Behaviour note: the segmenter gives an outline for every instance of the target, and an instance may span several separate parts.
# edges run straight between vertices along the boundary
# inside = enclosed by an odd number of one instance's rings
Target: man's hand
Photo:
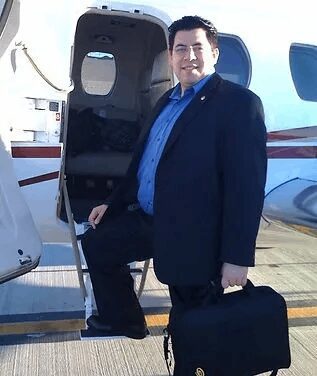
[[[222,278],[221,283],[223,288],[225,289],[229,287],[229,286],[233,287],[234,286],[245,286],[247,282],[248,268],[249,267],[234,265],[235,264],[224,263],[222,267],[222,272],[221,270]]]
[[[88,220],[93,228],[96,229],[96,224],[97,226],[100,222],[102,218],[108,207],[108,205],[103,204],[94,208],[93,208],[88,218]]]

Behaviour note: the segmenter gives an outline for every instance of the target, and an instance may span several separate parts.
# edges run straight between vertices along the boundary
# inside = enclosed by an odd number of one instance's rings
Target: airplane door
[[[4,282],[29,271],[38,265],[42,249],[42,243],[36,229],[28,207],[24,200],[22,193],[13,170],[13,165],[11,157],[5,148],[4,143],[0,136],[0,233],[0,248],[1,252],[0,261],[0,283]]]
[[[6,115],[3,110],[0,126],[0,284],[29,271],[38,265],[42,249],[42,243],[36,229],[28,207],[23,197],[13,169],[13,162],[10,154],[8,144],[6,149],[5,142],[6,137],[5,132],[6,127],[1,126],[6,122]],[[19,15],[20,5],[19,1],[9,0],[0,2],[0,60],[8,48],[18,29],[19,25]],[[1,102],[5,97],[5,93],[0,91]],[[7,108],[5,105],[3,109]]]

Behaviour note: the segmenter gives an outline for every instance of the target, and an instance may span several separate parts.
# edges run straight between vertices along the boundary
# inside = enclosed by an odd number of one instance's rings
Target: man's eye
[[[180,53],[185,53],[187,49],[186,47],[177,47],[175,50],[175,52]]]

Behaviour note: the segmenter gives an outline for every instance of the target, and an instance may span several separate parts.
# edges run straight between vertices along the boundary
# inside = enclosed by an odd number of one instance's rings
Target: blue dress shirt
[[[148,215],[153,215],[154,211],[153,205],[155,181],[156,170],[161,157],[162,153],[171,131],[176,121],[197,93],[206,83],[210,79],[211,75],[208,75],[184,92],[183,96],[181,96],[181,88],[179,83],[170,95],[168,104],[163,109],[155,121],[153,125],[146,143],[143,155],[140,162],[137,175],[139,186],[137,197],[141,207]]]

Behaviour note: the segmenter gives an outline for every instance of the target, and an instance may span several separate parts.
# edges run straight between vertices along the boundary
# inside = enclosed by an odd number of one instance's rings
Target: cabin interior
[[[68,97],[65,125],[66,141],[66,156],[64,162],[65,173],[72,211],[77,223],[85,222],[92,208],[107,201],[109,195],[123,177],[131,160],[134,148],[146,118],[160,96],[173,85],[173,78],[167,59],[167,49],[166,26],[154,17],[124,12],[109,12],[93,10],[82,15],[78,22],[75,35],[71,76],[75,87]],[[66,221],[65,207],[62,206],[60,217]]]

